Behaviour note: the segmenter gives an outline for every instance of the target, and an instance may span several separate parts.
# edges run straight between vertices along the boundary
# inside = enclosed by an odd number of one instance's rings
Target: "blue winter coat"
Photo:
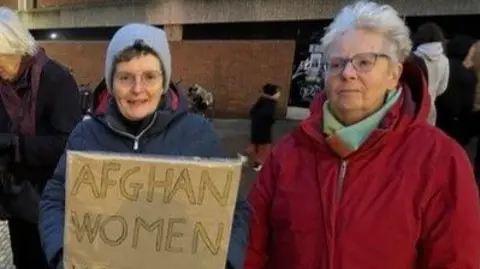
[[[67,150],[88,151],[100,151],[124,153],[176,156],[221,157],[225,157],[220,140],[207,119],[187,112],[188,108],[186,98],[171,89],[164,97],[163,105],[153,116],[151,121],[136,137],[128,133],[118,114],[119,113],[112,102],[106,114],[83,121],[75,129],[72,133],[67,144]],[[52,177],[48,182],[44,190],[40,204],[40,212],[39,227],[43,248],[49,263],[53,268],[57,267],[62,261],[65,208],[65,173],[66,163],[64,154],[61,158]],[[243,267],[244,250],[246,246],[248,227],[248,207],[244,198],[239,196],[235,211],[228,256],[228,268],[239,269]]]

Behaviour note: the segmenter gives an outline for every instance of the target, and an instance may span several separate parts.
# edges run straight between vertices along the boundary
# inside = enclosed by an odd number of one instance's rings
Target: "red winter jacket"
[[[404,68],[402,96],[380,125],[357,151],[343,161],[327,146],[322,130],[322,105],[294,131],[278,143],[258,176],[249,197],[252,209],[250,233],[250,243],[245,263],[246,269],[480,269],[480,206],[472,169],[465,153],[454,141],[435,128],[428,125],[425,120],[429,110],[429,103],[426,83],[419,75],[419,70],[407,65]]]

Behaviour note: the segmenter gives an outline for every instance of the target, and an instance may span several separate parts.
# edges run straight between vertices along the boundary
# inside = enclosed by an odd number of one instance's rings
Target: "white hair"
[[[383,34],[390,45],[390,50],[388,55],[395,61],[402,62],[410,55],[412,47],[412,42],[410,38],[410,31],[403,20],[395,9],[389,5],[381,5],[371,1],[359,1],[355,3],[344,7],[336,16],[331,24],[326,28],[326,32],[321,40],[323,52],[328,53],[335,40],[349,30],[360,29],[369,30]]]
[[[35,55],[38,50],[38,44],[29,31],[24,25],[14,11],[8,8],[4,7],[0,7],[0,54],[17,54],[24,55],[26,54],[31,56]]]

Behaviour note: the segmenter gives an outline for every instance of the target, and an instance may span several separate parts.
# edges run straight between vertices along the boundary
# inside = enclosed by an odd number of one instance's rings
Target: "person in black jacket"
[[[448,85],[449,73],[450,72],[448,59],[445,54],[445,39],[442,29],[437,24],[430,22],[420,25],[416,32],[412,34],[412,40],[414,47],[411,57],[420,67],[428,84],[428,90],[431,103],[430,111],[426,121],[435,127],[437,115],[435,104],[436,98],[444,93]]]
[[[249,111],[251,121],[250,138],[250,143],[245,152],[247,156],[240,155],[243,159],[247,158],[255,171],[259,171],[263,164],[271,149],[272,137],[272,128],[275,121],[275,116],[276,106],[280,93],[278,90],[279,86],[268,83],[263,86],[263,90],[261,95]]]
[[[49,58],[12,10],[2,7],[0,13],[0,158],[7,159],[5,167],[12,176],[18,186],[30,186],[40,200],[40,195],[47,181],[52,175],[58,161],[64,150],[69,135],[81,118],[81,111],[77,84],[67,68]],[[10,232],[13,261],[17,269],[47,269],[48,267],[41,245],[36,220],[22,218],[10,200],[4,201],[9,207],[8,227]],[[6,183],[2,182],[2,196],[6,198],[5,192],[13,192],[9,185],[11,181]],[[38,215],[38,201],[27,205],[29,210]],[[24,197],[19,193],[20,197],[8,197],[8,199],[16,198],[21,201],[35,201],[35,197]]]
[[[447,56],[449,60],[450,75],[449,76],[447,90],[440,96],[436,99],[437,115],[437,126],[454,139],[461,145],[465,147],[469,142],[473,135],[472,127],[477,124],[472,121],[472,113],[474,101],[475,89],[477,82],[477,77],[472,67],[471,59],[473,55],[475,39],[469,36],[456,36],[447,43]]]

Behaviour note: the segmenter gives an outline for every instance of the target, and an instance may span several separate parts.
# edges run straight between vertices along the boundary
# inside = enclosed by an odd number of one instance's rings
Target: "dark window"
[[[477,26],[480,19],[480,15],[444,15],[446,16],[412,17],[407,17],[407,23],[411,29],[412,32],[416,31],[417,27],[424,23],[428,21],[433,22],[439,25],[442,29],[447,39],[453,37],[454,35],[461,34],[469,35],[476,38],[480,38],[480,32]]]
[[[314,40],[319,41],[324,32],[324,29],[332,20],[319,20],[317,21],[295,21],[271,22],[218,23],[210,24],[189,24],[183,25],[183,40],[295,40],[300,43],[310,43]],[[37,40],[62,40],[95,41],[108,41],[120,27],[90,27],[86,28],[63,28],[30,30]],[[413,32],[418,26],[427,21],[431,21],[436,23],[444,30],[446,38],[450,38],[456,34],[468,34],[480,39],[480,32],[474,27],[480,19],[480,15],[465,15],[459,16],[454,16],[407,17],[406,21]]]
[[[183,26],[183,39],[186,40],[285,40],[283,39],[292,40],[296,38],[298,22],[250,22],[246,23],[227,23],[205,24],[188,24]]]

